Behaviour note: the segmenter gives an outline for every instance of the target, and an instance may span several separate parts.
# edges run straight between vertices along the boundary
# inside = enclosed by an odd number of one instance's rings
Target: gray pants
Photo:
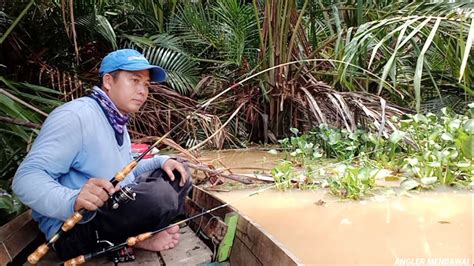
[[[103,207],[97,211],[96,216],[90,221],[84,224],[78,224],[70,231],[66,233],[55,243],[54,247],[59,258],[65,260],[98,250],[100,247],[97,243],[97,238],[100,240],[107,240],[116,244],[123,242],[130,236],[135,236],[142,233],[156,230],[167,226],[177,217],[184,214],[184,204],[186,196],[193,187],[190,176],[183,188],[179,186],[180,178],[179,172],[174,171],[175,181],[170,181],[166,173],[160,169],[157,170],[137,177],[136,183],[130,186],[136,194],[136,199],[120,205],[119,209],[110,209]]]

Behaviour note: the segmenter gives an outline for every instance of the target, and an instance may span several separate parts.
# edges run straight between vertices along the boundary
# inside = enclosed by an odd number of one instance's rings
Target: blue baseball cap
[[[154,82],[160,83],[165,81],[167,76],[165,70],[159,66],[151,65],[145,57],[139,52],[133,49],[122,49],[111,52],[103,58],[101,65],[99,69],[99,76],[101,77],[106,74],[117,70],[136,71],[149,69],[150,73],[150,80]]]

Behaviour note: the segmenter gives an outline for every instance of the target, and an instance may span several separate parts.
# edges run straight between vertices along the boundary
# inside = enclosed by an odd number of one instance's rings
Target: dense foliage
[[[371,129],[386,137],[397,129],[384,118],[414,111],[438,110],[447,105],[462,112],[473,95],[473,60],[469,60],[474,36],[473,4],[420,1],[405,1],[257,0],[248,1],[230,0],[215,1],[93,0],[66,1],[52,0],[12,0],[0,2],[0,138],[3,149],[0,153],[0,187],[4,187],[3,195],[8,195],[11,178],[35,137],[48,112],[61,103],[84,95],[91,86],[97,83],[97,72],[101,57],[116,48],[133,47],[142,51],[151,62],[162,66],[169,72],[169,81],[161,86],[154,86],[148,102],[142,111],[131,120],[130,127],[133,138],[162,135],[183,119],[192,118],[171,135],[175,141],[189,148],[201,144],[205,139],[207,147],[244,146],[248,141],[271,142],[286,136],[288,127],[304,131],[319,127],[318,138],[328,140],[322,151],[340,158],[350,158],[361,151],[351,148],[360,142],[373,145],[357,128]],[[229,86],[260,71],[264,71],[215,100],[205,109],[196,110],[196,106],[223,91]],[[341,128],[338,136],[326,135],[329,126]],[[337,138],[350,134],[351,143],[338,143]]]

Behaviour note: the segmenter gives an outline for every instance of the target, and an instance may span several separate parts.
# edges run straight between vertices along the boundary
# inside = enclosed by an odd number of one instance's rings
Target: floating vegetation
[[[344,129],[331,128],[324,124],[301,136],[297,129],[291,129],[293,136],[279,141],[286,152],[286,160],[272,170],[272,174],[279,189],[286,189],[296,187],[303,189],[309,189],[317,187],[328,187],[333,194],[343,198],[356,199],[372,194],[372,190],[376,187],[376,180],[397,181],[401,190],[424,189],[431,189],[438,185],[445,185],[470,188],[474,188],[474,103],[471,103],[468,112],[464,115],[457,114],[445,108],[441,109],[441,115],[427,114],[405,115],[401,117],[394,117],[390,120],[398,127],[389,136],[385,137],[360,129],[351,132]],[[324,159],[332,159],[339,163],[324,163]]]
[[[371,169],[363,167],[361,168],[349,166],[343,174],[342,176],[334,178],[330,177],[328,179],[330,191],[334,194],[343,198],[355,199],[359,199],[363,196],[369,193],[369,192],[375,185],[375,176],[374,171],[371,171]]]

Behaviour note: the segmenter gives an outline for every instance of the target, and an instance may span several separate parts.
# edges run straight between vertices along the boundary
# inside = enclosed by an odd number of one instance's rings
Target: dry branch
[[[251,184],[255,183],[252,180],[245,176],[236,174],[228,174],[222,173],[226,170],[224,169],[212,169],[205,165],[201,164],[197,164],[189,163],[188,161],[187,165],[191,168],[197,170],[202,171],[211,175],[219,176],[232,180],[240,182],[244,184]]]

